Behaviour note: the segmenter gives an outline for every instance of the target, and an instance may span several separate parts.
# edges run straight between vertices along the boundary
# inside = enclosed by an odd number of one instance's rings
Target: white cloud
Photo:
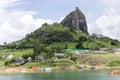
[[[94,33],[101,34],[102,32],[102,30],[97,24],[91,23],[89,24],[88,25],[88,29],[90,34]]]
[[[40,18],[38,19],[36,19],[35,22],[35,27],[37,28],[41,27],[43,23],[53,24],[51,23],[55,22],[50,19],[46,19]]]
[[[34,20],[33,16],[29,15],[24,15],[26,16],[22,16],[22,18],[20,20],[21,23],[26,24],[34,24]]]
[[[44,23],[48,23],[49,24],[53,23],[53,21],[49,19],[44,19],[40,18],[34,19],[32,15],[25,15],[21,16],[21,18],[17,18],[13,19],[14,21],[13,22],[11,21],[7,22],[7,21],[1,24],[0,27],[1,29],[0,34],[5,36],[1,38],[1,35],[0,38],[0,43],[3,43],[4,41],[9,42],[18,40],[24,37],[26,34],[31,32],[40,27],[42,27],[40,26]]]
[[[89,30],[90,34],[95,33],[100,34],[104,34],[102,35],[108,36],[112,38],[119,39],[120,41],[120,34],[119,36],[120,32],[120,26],[119,28],[120,24],[120,9],[119,11],[120,7],[120,4],[119,6],[120,0],[114,0],[116,1],[110,0],[100,0],[103,2],[105,9],[104,7],[104,11],[103,14],[99,17],[97,18],[95,22],[89,23],[88,27],[89,25]]]
[[[46,22],[51,24],[52,22],[53,24],[53,21],[49,19],[45,19],[39,18],[36,19],[32,16],[36,14],[36,12],[32,11],[15,10],[9,10],[6,8],[13,6],[14,6],[20,3],[21,0],[4,0],[0,2],[0,44],[3,44],[5,42],[10,42],[18,40],[24,37],[26,34],[31,32],[38,28],[44,23],[46,23]]]
[[[10,5],[20,0],[2,0],[0,3],[0,7],[1,9],[9,7]]]

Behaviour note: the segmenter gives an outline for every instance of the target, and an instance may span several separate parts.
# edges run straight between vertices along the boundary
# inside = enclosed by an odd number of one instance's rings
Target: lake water
[[[81,70],[70,71],[62,70],[64,71],[54,72],[49,72],[47,73],[43,72],[35,74],[7,74],[3,75],[5,74],[0,75],[0,80],[120,80],[120,75],[110,75],[106,74],[110,71],[108,70],[83,70],[85,71]]]

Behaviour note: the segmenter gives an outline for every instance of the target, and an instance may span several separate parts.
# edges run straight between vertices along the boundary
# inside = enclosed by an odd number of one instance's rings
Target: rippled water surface
[[[108,70],[86,70],[82,71],[84,70],[78,70],[72,71],[62,70],[64,71],[54,72],[50,72],[46,73],[48,72],[43,72],[35,74],[4,74],[0,75],[0,80],[120,80],[120,75],[110,75],[106,74],[110,71]]]

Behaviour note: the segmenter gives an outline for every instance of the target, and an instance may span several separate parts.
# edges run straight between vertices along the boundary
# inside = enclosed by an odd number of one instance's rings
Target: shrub
[[[110,67],[120,66],[120,60],[115,60],[117,61],[112,61],[109,63],[108,64],[109,68]]]

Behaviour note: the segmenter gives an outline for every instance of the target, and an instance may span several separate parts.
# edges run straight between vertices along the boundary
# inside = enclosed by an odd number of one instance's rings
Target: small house
[[[115,52],[120,52],[120,48],[115,48]]]
[[[109,52],[114,53],[115,51],[115,49],[110,49]]]
[[[79,51],[73,51],[72,54],[77,55],[81,54],[80,53]]]
[[[2,58],[5,58],[10,59],[14,56],[11,54],[7,54],[9,53],[5,54],[6,53],[2,54]]]
[[[27,61],[28,59],[28,62],[31,62],[32,58],[30,57],[28,57]]]
[[[35,60],[42,62],[44,61],[44,57],[40,55],[36,55],[38,56],[35,56]]]
[[[65,57],[64,56],[64,54],[62,53],[56,53],[55,52],[54,57],[59,58]]]
[[[15,60],[18,65],[21,65],[25,63],[24,59],[21,57],[17,58]]]
[[[89,50],[75,50],[77,51],[73,51],[72,54],[76,55],[85,54],[89,53]]]

